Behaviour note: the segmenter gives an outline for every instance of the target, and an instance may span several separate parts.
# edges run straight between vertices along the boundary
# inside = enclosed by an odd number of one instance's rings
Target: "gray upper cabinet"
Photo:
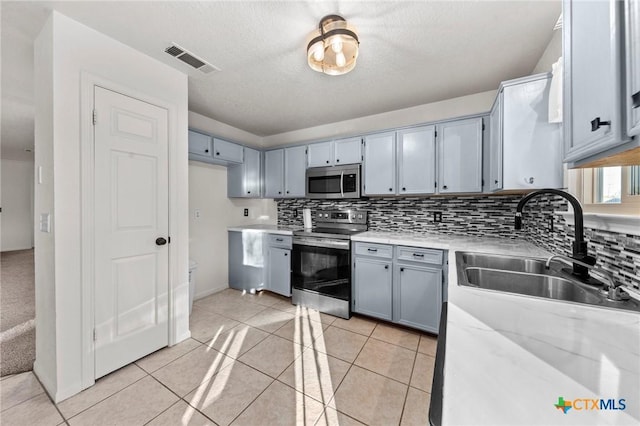
[[[362,139],[359,137],[355,137],[334,141],[334,165],[353,164],[361,163],[362,159]]]
[[[327,142],[315,143],[308,145],[308,163],[307,165],[309,168],[316,167],[328,166],[333,165],[334,161],[333,154],[333,142]]]
[[[625,50],[626,51],[627,77],[626,85],[627,89],[626,98],[627,116],[628,134],[640,139],[640,33],[640,0],[626,0],[625,3],[626,29]]]
[[[437,126],[438,159],[438,188],[440,193],[482,192],[482,141],[483,129],[482,118],[474,118],[443,123]]]
[[[563,108],[565,155],[564,160],[571,163],[591,161],[597,155],[628,142],[623,114],[626,103],[622,98],[623,89],[622,30],[622,2],[615,0],[581,1],[563,0],[563,27],[564,89]]]
[[[228,167],[227,172],[227,196],[230,198],[259,198],[261,195],[261,152],[250,148],[244,147],[244,160],[243,164]]]
[[[490,125],[489,156],[489,163],[490,167],[489,176],[489,191],[495,191],[503,189],[503,159],[502,148],[503,144],[502,121],[502,114],[503,92],[499,91],[489,117]]]
[[[518,190],[548,188],[561,188],[563,184],[562,145],[562,128],[560,124],[548,123],[549,92],[551,81],[549,74],[538,74],[529,77],[503,82],[490,116],[491,123],[490,156],[490,190]]]
[[[282,198],[284,193],[284,149],[277,149],[264,152],[264,159],[265,171],[264,175],[265,189],[265,197],[270,198]]]
[[[396,137],[396,132],[389,132],[377,134],[369,135],[364,138],[364,155],[365,159],[363,175],[364,173],[364,195],[394,195],[396,191],[396,147],[395,143]]]
[[[243,163],[243,146],[222,140],[223,139],[213,138],[213,158],[217,160],[226,161],[224,162]]]
[[[210,136],[190,130],[188,132],[188,146],[189,154],[195,156],[200,156],[206,158],[212,158],[213,142],[213,138]]]
[[[400,195],[419,194],[430,194],[435,192],[436,173],[435,172],[435,126],[427,126],[397,131],[398,178],[398,192]]]
[[[297,146],[299,147],[284,148],[284,181],[285,197],[304,197],[306,194],[305,186],[306,188],[306,146]]]

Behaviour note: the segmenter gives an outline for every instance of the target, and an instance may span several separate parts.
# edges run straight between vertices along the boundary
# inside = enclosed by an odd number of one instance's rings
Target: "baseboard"
[[[53,378],[49,376],[43,371],[41,369],[40,365],[36,359],[33,368],[33,372],[36,377],[42,385],[45,391],[51,399],[55,400],[54,396],[56,392],[56,388],[54,384]]]
[[[208,296],[226,289],[230,287],[227,286],[222,286],[224,287],[218,287],[204,291],[194,295],[194,300],[198,300]]]

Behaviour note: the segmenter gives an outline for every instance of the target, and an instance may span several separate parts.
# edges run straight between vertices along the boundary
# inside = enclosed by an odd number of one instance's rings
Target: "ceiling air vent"
[[[197,57],[183,48],[173,43],[172,45],[165,49],[165,52],[173,56],[194,68],[206,74],[210,73],[214,71],[220,71],[220,69],[212,65]]]

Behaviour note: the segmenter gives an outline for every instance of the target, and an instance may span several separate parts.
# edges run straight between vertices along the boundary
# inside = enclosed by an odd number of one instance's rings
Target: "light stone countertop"
[[[640,314],[631,312],[458,286],[455,251],[463,251],[544,257],[549,253],[523,240],[422,234],[370,232],[353,236],[353,241],[400,245],[449,250],[448,305],[444,375],[442,425],[575,425],[640,424]],[[625,399],[626,410],[597,410],[577,409],[589,404],[580,403],[565,414],[554,406],[560,396],[566,401],[581,399],[616,399]]]
[[[283,235],[293,235],[293,231],[297,231],[303,228],[299,226],[282,226],[270,224],[255,224],[253,225],[244,225],[234,226],[228,227],[228,231],[258,231],[266,233],[276,234]]]

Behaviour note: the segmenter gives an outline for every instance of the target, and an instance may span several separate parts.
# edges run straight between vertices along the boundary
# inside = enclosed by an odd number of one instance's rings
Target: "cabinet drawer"
[[[443,253],[441,250],[425,249],[419,248],[398,246],[397,251],[398,249],[398,260],[405,261],[410,261],[424,263],[434,264],[438,265],[442,265],[443,259]]]
[[[238,163],[243,163],[243,146],[228,142],[220,139],[214,138],[213,145],[213,158],[220,160]]]
[[[275,234],[268,234],[268,247],[275,247],[292,248],[292,236]]]
[[[368,243],[357,242],[355,245],[355,253],[358,255],[362,255],[378,257],[383,258],[389,258],[389,259],[393,257],[393,246],[387,245]]]

